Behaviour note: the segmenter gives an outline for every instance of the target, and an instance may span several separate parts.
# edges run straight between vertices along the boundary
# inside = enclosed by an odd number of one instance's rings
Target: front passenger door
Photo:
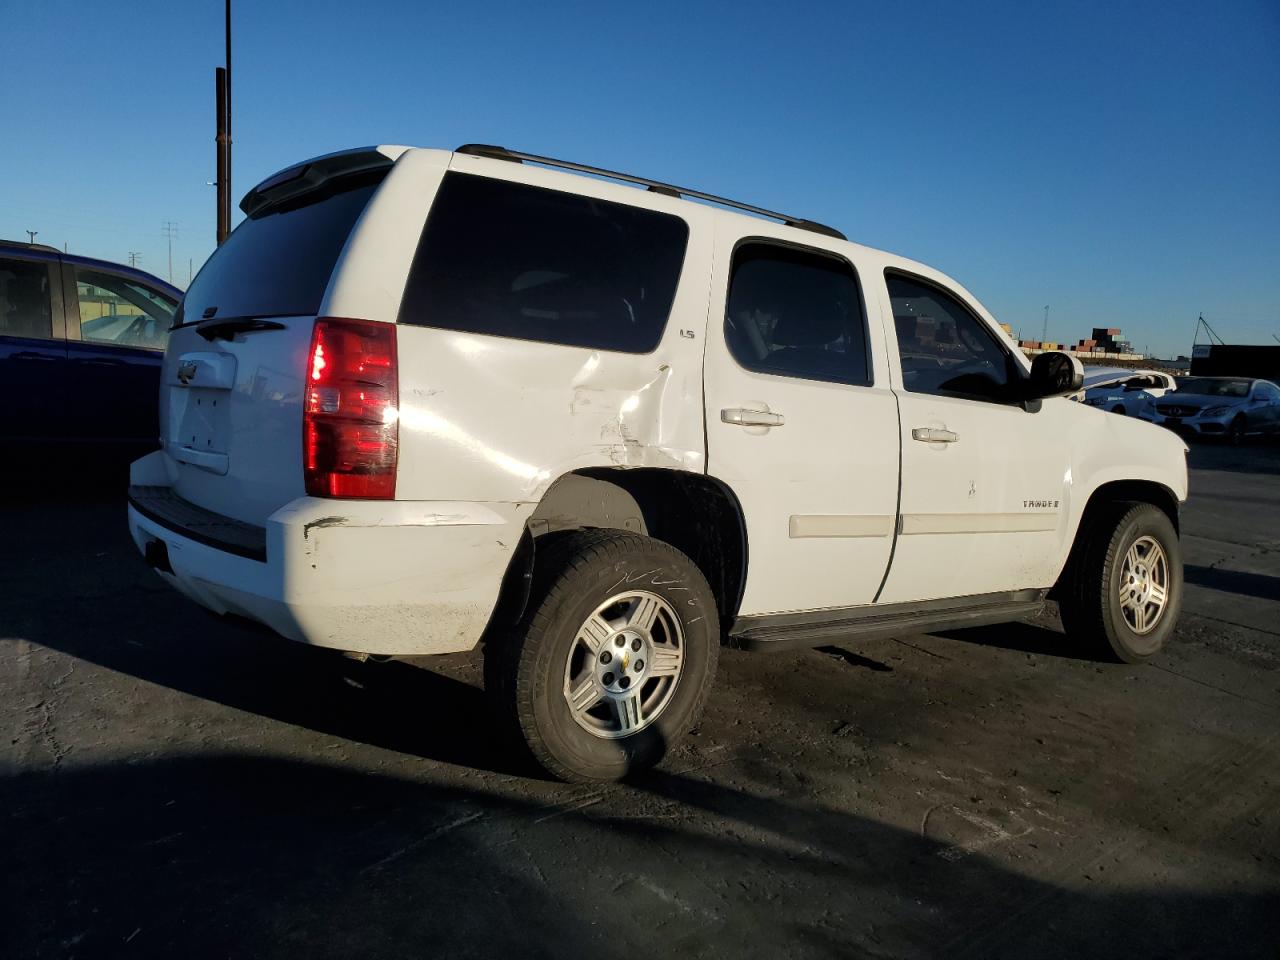
[[[892,271],[883,276],[894,321],[901,374],[902,488],[897,543],[881,603],[977,596],[1052,585],[1066,532],[1070,488],[1068,426],[1072,406],[1066,398],[1047,399],[1034,414],[1014,401],[1022,372],[1006,345],[971,306],[957,294],[928,279]]]

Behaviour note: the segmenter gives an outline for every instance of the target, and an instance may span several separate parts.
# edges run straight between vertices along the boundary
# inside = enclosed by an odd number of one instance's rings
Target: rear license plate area
[[[225,474],[227,467],[227,453],[229,441],[231,391],[218,388],[186,387],[172,386],[169,390],[168,434],[166,448],[175,459],[195,465],[219,474]]]

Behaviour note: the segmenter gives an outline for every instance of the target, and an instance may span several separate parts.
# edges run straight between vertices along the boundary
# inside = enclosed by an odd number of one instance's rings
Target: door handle
[[[918,441],[932,443],[953,443],[958,441],[959,437],[955,432],[946,429],[928,428],[912,428],[912,438]]]
[[[743,426],[760,426],[771,427],[784,425],[786,419],[780,414],[761,410],[742,408],[727,408],[721,410],[721,420],[725,423]]]

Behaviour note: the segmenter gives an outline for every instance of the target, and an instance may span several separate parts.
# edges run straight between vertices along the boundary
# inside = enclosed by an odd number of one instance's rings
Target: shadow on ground
[[[149,955],[285,957],[423,956],[618,957],[655,952],[685,956],[1272,956],[1280,931],[1280,900],[1265,895],[1188,893],[1170,889],[1137,889],[1097,896],[1075,889],[1027,880],[980,857],[947,860],[932,840],[822,807],[781,802],[682,776],[657,775],[645,784],[653,798],[694,814],[687,820],[613,817],[608,803],[551,817],[545,807],[466,789],[448,788],[304,762],[230,752],[16,775],[0,780],[0,848],[5,850],[3,894],[8,919],[0,932],[0,954],[13,957]],[[741,825],[735,832],[704,827],[699,810]]]
[[[1215,567],[1187,564],[1184,567],[1184,578],[1186,582],[1218,591],[1255,597],[1267,600],[1280,600],[1280,577],[1270,575],[1236,571]]]
[[[1094,661],[1098,659],[1095,653],[1068,637],[1060,630],[1038,623],[1018,621],[996,625],[941,631],[936,635],[962,642],[1023,652],[1038,655],[1077,660]]]

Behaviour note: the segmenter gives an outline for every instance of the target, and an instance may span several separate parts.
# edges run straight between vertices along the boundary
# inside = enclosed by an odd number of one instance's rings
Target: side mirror
[[[1033,359],[1030,374],[1025,386],[1027,400],[1034,400],[1062,396],[1076,392],[1083,387],[1084,377],[1083,367],[1079,359],[1063,352],[1055,352],[1040,353]]]

